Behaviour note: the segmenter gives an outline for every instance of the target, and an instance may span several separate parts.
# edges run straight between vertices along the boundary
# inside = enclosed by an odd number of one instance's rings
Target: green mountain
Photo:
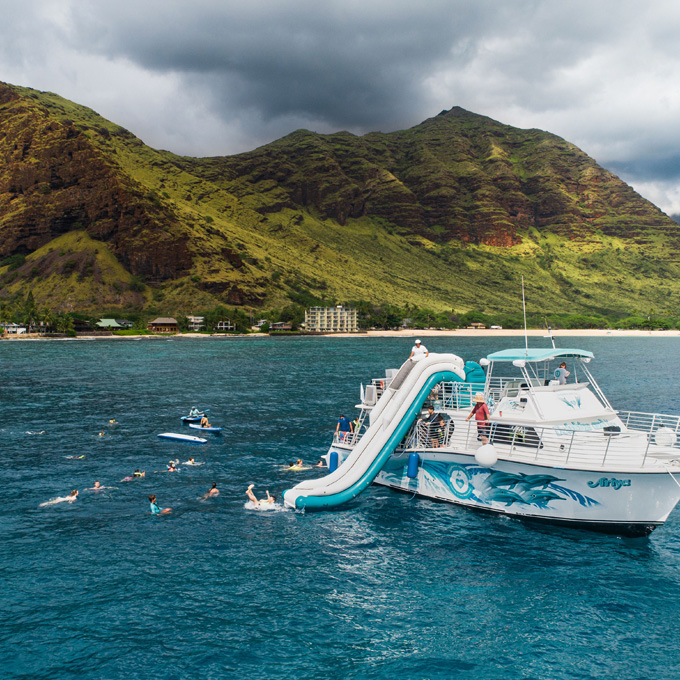
[[[621,313],[673,310],[680,300],[680,226],[569,142],[540,130],[520,130],[456,107],[405,131],[356,136],[346,132],[324,135],[301,130],[251,152],[228,157],[188,158],[149,148],[127,130],[57,95],[0,83],[0,300],[10,300],[32,291],[36,301],[57,311],[99,311],[114,308],[186,313],[223,303],[251,308],[276,308],[294,302],[363,300],[444,310],[516,311],[521,303],[520,280],[524,277],[529,308],[535,311]]]

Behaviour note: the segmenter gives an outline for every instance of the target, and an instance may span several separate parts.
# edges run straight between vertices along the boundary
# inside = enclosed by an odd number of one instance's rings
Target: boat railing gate
[[[453,421],[446,418],[442,424],[436,421],[432,422],[416,422],[412,427],[406,439],[405,448],[434,448],[447,447],[455,430],[455,425]]]

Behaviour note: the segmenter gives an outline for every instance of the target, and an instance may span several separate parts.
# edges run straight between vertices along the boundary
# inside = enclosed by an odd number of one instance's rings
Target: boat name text
[[[627,487],[631,485],[631,479],[619,480],[619,479],[603,477],[596,481],[588,481],[587,484],[590,488],[603,487],[610,487],[616,490],[620,489],[622,487]]]

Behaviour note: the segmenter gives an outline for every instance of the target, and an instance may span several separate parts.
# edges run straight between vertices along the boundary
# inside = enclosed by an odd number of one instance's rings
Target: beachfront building
[[[340,332],[345,333],[358,331],[357,310],[343,307],[341,304],[335,307],[311,307],[305,311],[305,328],[307,332],[316,333],[329,333]]]
[[[270,331],[292,331],[292,324],[288,322],[272,322],[270,325]]]
[[[205,325],[205,318],[202,316],[187,316],[188,330],[193,331],[199,331],[203,329]]]
[[[225,332],[232,331],[236,330],[235,324],[229,319],[225,319],[217,322],[216,327],[217,331]]]
[[[120,330],[124,328],[119,322],[112,318],[101,318],[96,324],[97,327],[103,330]]]
[[[4,322],[0,323],[0,327],[5,334],[11,335],[15,335],[26,334],[27,330],[25,326],[10,322]]]
[[[178,323],[176,319],[169,317],[159,317],[148,323],[148,330],[158,333],[178,333]]]

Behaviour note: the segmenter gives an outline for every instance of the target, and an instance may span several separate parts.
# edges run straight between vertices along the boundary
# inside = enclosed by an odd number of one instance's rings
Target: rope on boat
[[[673,475],[668,467],[664,465],[664,467],[675,483],[680,487],[680,482],[678,482],[676,478]]]

